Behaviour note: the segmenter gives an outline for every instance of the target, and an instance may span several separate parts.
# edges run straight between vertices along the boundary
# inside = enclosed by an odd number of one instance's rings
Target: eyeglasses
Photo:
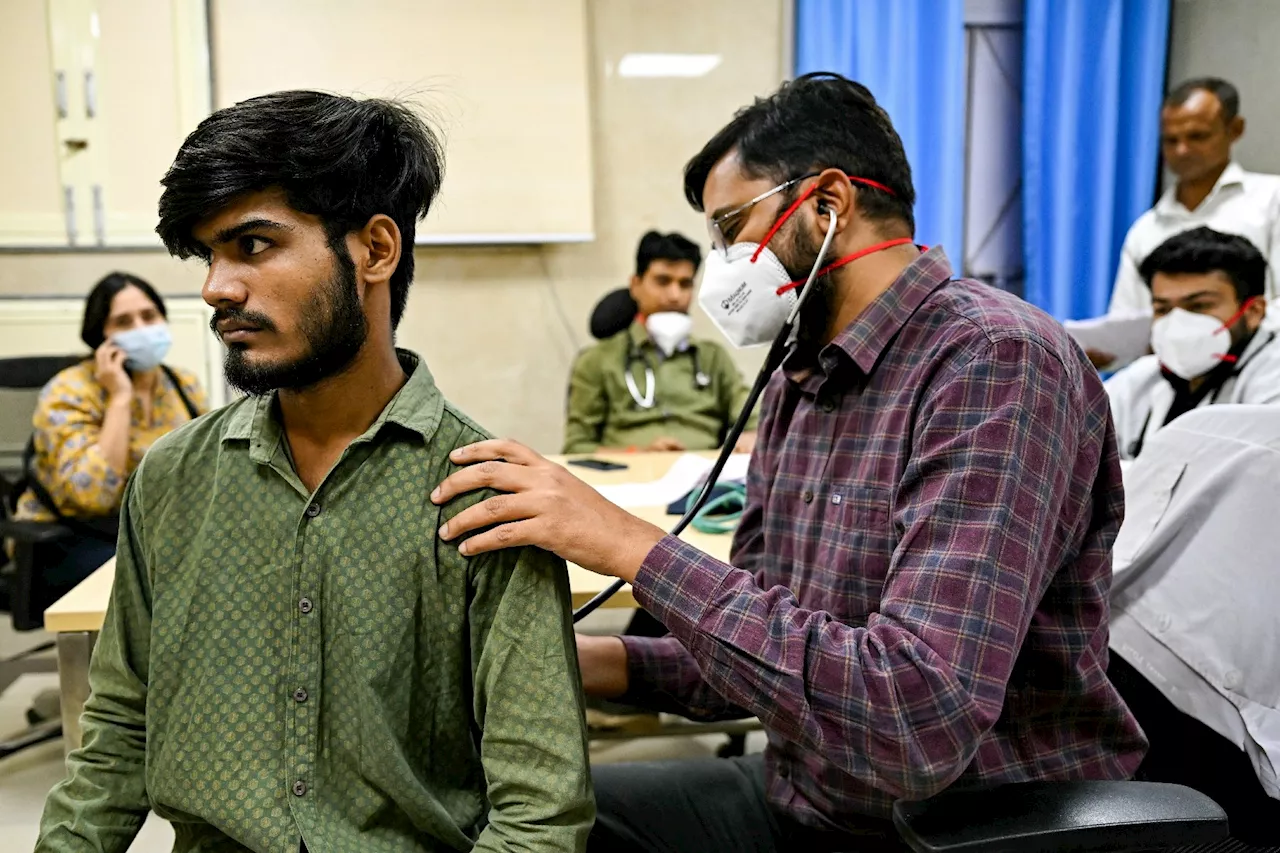
[[[760,202],[806,179],[817,176],[820,172],[813,172],[787,181],[767,191],[745,203],[733,209],[708,220],[708,228],[713,248],[722,254],[726,252],[729,244],[725,234],[725,225],[734,221]]]
[[[713,248],[722,254],[726,253],[729,243],[725,233],[725,226],[741,216],[756,204],[804,180],[820,175],[822,171],[815,171],[787,181],[765,192],[742,205],[708,220],[708,228]],[[848,178],[852,183],[884,192],[896,198],[897,194],[886,185],[870,179],[849,175]]]

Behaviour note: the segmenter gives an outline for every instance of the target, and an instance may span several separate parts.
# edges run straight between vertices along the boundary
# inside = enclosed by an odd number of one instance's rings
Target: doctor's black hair
[[[131,286],[139,289],[157,308],[161,316],[167,317],[167,311],[164,301],[157,291],[147,281],[133,274],[117,271],[109,274],[96,283],[87,296],[81,330],[81,339],[89,348],[96,351],[105,341],[105,328],[111,312],[111,306],[115,296],[123,290]]]
[[[815,171],[832,167],[886,185],[894,194],[859,184],[856,201],[860,214],[873,221],[901,220],[914,235],[913,209],[915,198],[910,166],[900,139],[889,118],[866,87],[833,72],[814,72],[785,83],[773,94],[739,110],[730,123],[720,130],[684,168],[684,190],[687,201],[698,211],[703,211],[703,189],[711,170],[726,155],[735,150],[745,175],[781,183]],[[794,199],[796,187],[787,194]]]
[[[1241,236],[1219,232],[1207,227],[1200,227],[1172,236],[1150,253],[1138,269],[1150,289],[1154,274],[1204,274],[1219,272],[1233,283],[1240,305],[1250,298],[1264,296],[1267,271],[1267,262],[1258,249],[1247,239]]]
[[[191,236],[194,226],[245,194],[275,188],[283,190],[287,203],[296,211],[317,216],[322,221],[330,247],[341,257],[346,256],[345,235],[361,228],[376,214],[385,214],[397,223],[402,241],[400,261],[390,280],[392,325],[397,326],[406,304],[414,267],[413,249],[416,221],[426,215],[442,184],[445,152],[439,134],[405,104],[385,99],[358,99],[316,91],[294,90],[262,95],[212,113],[187,137],[163,180],[157,231],[170,253],[184,259],[193,256],[207,258],[210,251]]]
[[[677,261],[688,261],[692,263],[695,271],[700,267],[702,258],[700,249],[694,242],[676,232],[664,235],[651,229],[642,236],[637,249],[635,275],[642,278],[651,264],[656,260]]]

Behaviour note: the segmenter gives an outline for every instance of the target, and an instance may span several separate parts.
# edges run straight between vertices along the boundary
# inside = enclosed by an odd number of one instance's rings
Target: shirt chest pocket
[[[847,479],[801,486],[791,505],[798,508],[801,535],[791,586],[806,607],[825,610],[840,618],[856,622],[865,618],[878,603],[896,543],[890,517],[890,498],[888,490]]]

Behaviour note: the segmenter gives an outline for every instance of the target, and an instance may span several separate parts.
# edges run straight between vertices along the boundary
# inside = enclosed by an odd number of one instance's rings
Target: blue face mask
[[[159,366],[171,348],[172,340],[170,330],[166,323],[155,323],[115,334],[110,340],[126,354],[126,369],[137,372],[149,370]]]

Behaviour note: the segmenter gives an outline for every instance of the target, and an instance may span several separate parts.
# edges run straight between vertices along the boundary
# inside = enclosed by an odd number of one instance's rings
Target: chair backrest
[[[40,390],[60,371],[84,359],[85,355],[65,355],[61,356],[38,356],[0,359],[0,473],[15,480],[21,471],[22,453],[32,432],[32,420]]]
[[[639,308],[626,287],[610,292],[601,298],[593,310],[590,320],[590,329],[592,336],[599,340],[604,340],[626,329],[633,321]]]

